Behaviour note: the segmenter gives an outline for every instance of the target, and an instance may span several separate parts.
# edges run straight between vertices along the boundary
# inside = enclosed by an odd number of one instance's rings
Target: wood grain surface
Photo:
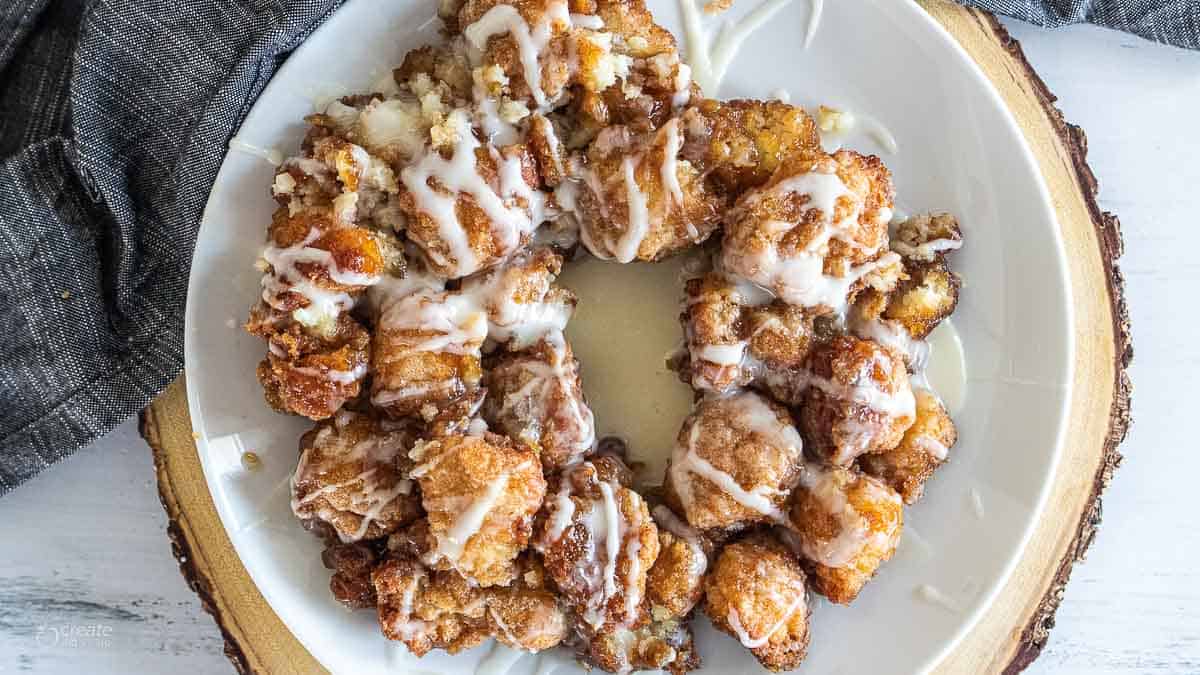
[[[1125,370],[1131,356],[1127,315],[1122,298],[1122,279],[1116,262],[1122,251],[1117,219],[1101,212],[1095,201],[1096,183],[1086,163],[1086,139],[1078,128],[1067,125],[1053,105],[1054,99],[1001,26],[990,15],[934,0],[923,3],[955,36],[992,79],[1021,124],[1055,197],[1071,268],[1077,327],[1077,364],[1068,448],[1051,498],[1058,518],[1047,518],[1038,529],[1024,559],[998,601],[964,643],[940,668],[941,672],[996,672],[1022,669],[1040,653],[1072,566],[1091,542],[1099,517],[1099,495],[1120,459],[1115,449],[1127,429],[1129,388]],[[168,529],[183,574],[222,629],[226,653],[240,672],[292,672],[313,670],[319,667],[286,630],[250,582],[217,519],[200,472],[187,415],[185,386],[181,379],[142,415],[142,433],[155,451],[155,464],[163,504],[170,518]]]

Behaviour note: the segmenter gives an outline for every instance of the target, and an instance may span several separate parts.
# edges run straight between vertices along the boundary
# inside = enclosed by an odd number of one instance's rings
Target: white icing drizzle
[[[605,27],[605,23],[601,17],[596,15],[581,14],[571,13],[570,18],[571,24],[588,30],[599,31]]]
[[[742,251],[727,244],[722,252],[722,266],[757,284],[772,289],[786,302],[807,307],[825,306],[837,312],[844,312],[850,288],[860,279],[880,267],[899,262],[899,256],[891,250],[872,261],[849,268],[844,276],[832,277],[824,274],[824,261],[830,242],[835,239],[854,248],[863,248],[849,233],[858,226],[863,203],[834,172],[812,171],[787,178],[768,190],[751,195],[746,205],[752,205],[769,196],[795,194],[808,196],[801,212],[817,209],[823,214],[821,230],[813,236],[804,249],[788,258],[781,258],[777,246],[767,246],[756,252]],[[780,221],[770,221],[761,225],[766,235],[773,236],[793,228],[796,224]],[[848,200],[853,207],[841,220],[833,221],[838,200]]]
[[[920,260],[932,260],[937,253],[958,250],[964,245],[961,239],[938,238],[914,246],[898,239],[891,239],[890,248],[905,257]]]
[[[799,537],[801,550],[808,559],[829,567],[837,568],[850,564],[860,552],[869,547],[878,549],[885,548],[890,534],[886,532],[873,530],[868,522],[853,506],[848,500],[844,489],[838,480],[838,472],[845,470],[809,464],[801,472],[800,486],[809,493],[809,498],[815,498],[823,504],[827,513],[835,517],[838,523],[838,533],[830,539],[815,539],[810,536]],[[900,495],[868,480],[866,486],[872,501],[889,501],[899,504]]]
[[[973,487],[969,489],[969,497],[972,509],[973,512],[977,519],[982,520],[985,518],[986,514],[982,496],[977,488]]]
[[[786,496],[788,492],[766,485],[759,485],[750,490],[743,488],[732,475],[719,469],[699,454],[697,448],[702,426],[698,417],[689,419],[691,426],[686,444],[677,444],[672,454],[670,472],[673,485],[685,510],[694,502],[694,495],[691,474],[705,479],[721,490],[724,494],[745,508],[764,515],[776,522],[784,522],[785,517],[775,501]],[[781,422],[775,412],[755,393],[741,392],[724,400],[737,407],[735,418],[746,430],[760,435],[763,441],[799,456],[802,444],[799,434],[791,425]]]
[[[677,174],[677,155],[683,146],[683,139],[679,132],[679,128],[682,122],[679,118],[672,118],[663,128],[663,132],[666,136],[663,162],[660,169],[661,179],[663,184],[671,198],[667,203],[682,206],[684,202],[682,189]]]
[[[277,148],[265,148],[245,142],[236,136],[233,136],[228,143],[228,149],[241,152],[254,156],[264,160],[273,166],[279,166],[283,161],[282,153]]]
[[[962,612],[961,608],[952,599],[930,584],[922,584],[916,587],[915,592],[918,597],[925,601],[942,607],[953,612]]]
[[[557,20],[568,27],[572,21],[565,2],[560,0],[547,5],[543,20],[531,27],[514,6],[501,4],[494,6],[477,21],[464,29],[463,34],[476,49],[484,50],[490,37],[507,33],[516,41],[523,69],[524,78],[538,107],[543,109],[547,104],[547,99],[542,87],[542,74],[539,56],[549,43],[552,33],[552,24]]]
[[[947,458],[949,449],[941,442],[932,436],[922,435],[916,438],[914,442],[917,447],[921,449],[940,462]]]
[[[726,618],[731,629],[735,632],[743,646],[749,649],[756,649],[767,644],[771,636],[783,628],[792,617],[804,604],[806,598],[804,589],[801,584],[796,596],[786,608],[781,618],[759,637],[754,638],[742,627],[739,614],[735,606],[730,608]],[[766,585],[773,582],[765,581]]]
[[[810,0],[810,9],[808,19],[808,23],[805,34],[804,43],[804,48],[807,49],[811,44],[817,32],[823,12],[824,4],[824,0]]]
[[[791,97],[790,91],[781,87],[770,92],[769,97],[772,99],[778,100],[784,103],[790,103]]]
[[[531,234],[541,220],[544,196],[540,191],[532,190],[521,177],[520,159],[515,157],[503,158],[490,143],[487,147],[497,164],[500,193],[487,183],[478,171],[476,150],[484,146],[475,136],[468,114],[462,110],[454,110],[448,118],[459,136],[452,155],[448,161],[437,150],[429,148],[419,160],[402,170],[401,179],[412,195],[419,209],[438,225],[439,237],[448,247],[451,260],[439,252],[426,248],[425,253],[439,265],[453,267],[458,277],[480,270],[481,263],[471,247],[466,230],[457,218],[455,193],[461,192],[470,195],[490,220],[501,251],[505,256],[515,250],[520,243],[522,236]],[[505,204],[505,198],[523,198],[526,206]],[[431,188],[428,181],[433,178],[450,194]],[[512,7],[502,5],[493,10]]]
[[[715,97],[730,64],[745,40],[792,0],[766,0],[736,23],[725,23],[715,42],[703,28],[700,19],[700,11],[694,0],[679,0],[688,47],[688,57],[692,70],[692,77],[707,95]]]
[[[649,216],[646,197],[637,182],[635,172],[635,163],[639,161],[630,156],[626,156],[622,163],[623,177],[627,195],[628,209],[628,223],[613,252],[616,260],[622,263],[632,262],[636,257],[641,244],[649,231]]]

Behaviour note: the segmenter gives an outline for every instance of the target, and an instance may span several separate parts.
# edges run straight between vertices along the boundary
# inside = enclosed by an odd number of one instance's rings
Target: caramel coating
[[[580,221],[582,242],[594,255],[623,262],[636,260],[655,261],[705,240],[717,226],[726,199],[710,189],[698,168],[678,155],[687,130],[674,118],[659,130],[638,135],[627,127],[606,127],[588,149],[586,165],[574,172],[581,184],[578,190],[575,212]]]
[[[293,488],[292,510],[300,520],[318,519],[332,525],[343,543],[382,537],[420,516],[419,503],[408,475],[409,462],[407,452],[413,441],[411,429],[348,411],[341,411],[331,420],[321,422],[301,437],[299,462],[292,482]]]
[[[568,620],[549,584],[544,568],[534,554],[523,555],[518,562],[520,572],[511,585],[489,589],[487,617],[489,629],[500,642],[515,649],[536,652],[551,648],[562,642],[568,634]]]
[[[801,440],[786,409],[753,392],[745,391],[726,397],[702,400],[684,422],[668,466],[665,480],[666,502],[677,512],[685,515],[687,523],[700,530],[735,530],[753,524],[779,521],[789,492],[796,482],[803,459]]]
[[[329,332],[323,335],[314,335],[288,315],[259,302],[252,310],[244,329],[267,340],[270,349],[266,357],[257,368],[256,375],[263,387],[266,401],[275,410],[319,420],[329,418],[348,401],[359,395],[370,354],[370,335],[362,325],[346,314],[340,315]]]
[[[915,419],[915,401],[903,359],[895,352],[872,341],[846,336],[840,336],[815,349],[809,357],[801,384],[807,385],[800,397],[799,420],[809,456],[845,467],[863,454],[888,450],[896,446]]]
[[[867,285],[888,291],[900,277],[899,256],[886,250],[894,195],[890,173],[878,158],[844,150],[831,155],[815,152],[786,159],[766,184],[743,193],[727,220],[720,262],[725,269],[772,291],[786,302],[799,306],[837,310]]]
[[[678,619],[670,619],[663,621],[654,621],[638,628],[617,627],[588,637],[581,656],[584,662],[610,673],[625,673],[642,670],[664,670],[675,675],[697,669],[700,665],[700,657],[696,650],[690,625]]]
[[[596,441],[594,417],[585,400],[579,375],[579,365],[566,341],[558,334],[525,351],[502,355],[489,370],[486,383],[489,392],[482,413],[489,424],[499,432],[522,441],[536,448],[544,471],[551,472],[579,461],[591,451]]]
[[[371,578],[372,572],[379,562],[379,555],[373,546],[363,542],[346,544],[332,542],[322,551],[322,561],[326,568],[333,570],[330,582],[330,591],[337,600],[350,609],[374,608],[377,603],[375,588]]]
[[[900,282],[888,297],[888,303],[882,314],[883,319],[899,323],[914,339],[925,339],[941,321],[952,314],[957,305],[961,282],[957,274],[950,272],[942,258],[929,262],[905,261],[905,271],[909,278]]]
[[[568,468],[552,484],[538,528],[536,547],[541,553],[547,570],[559,590],[561,598],[572,607],[588,630],[598,634],[617,627],[637,627],[647,619],[644,604],[647,573],[660,551],[657,529],[641,496],[627,487],[632,474],[615,456],[603,456]]]
[[[516,558],[529,542],[534,515],[542,504],[546,486],[536,454],[528,447],[513,444],[509,439],[491,433],[482,437],[451,435],[418,445],[409,454],[419,465],[410,472],[419,482],[433,545],[422,560],[438,569],[454,569],[479,586],[507,585],[517,575]]]
[[[703,596],[703,585],[708,567],[708,552],[713,549],[713,543],[684,522],[665,505],[659,505],[653,511],[659,537],[659,554],[647,575],[647,598],[652,618],[658,622],[686,617]]]
[[[881,563],[891,557],[899,541],[902,525],[902,507],[900,495],[882,482],[854,470],[833,466],[808,465],[794,493],[789,522],[798,536],[799,546],[808,563],[813,588],[835,603],[849,604],[872,577]]]
[[[410,167],[402,174],[403,180],[397,203],[407,222],[406,232],[408,240],[420,248],[434,273],[445,278],[459,278],[502,262],[529,242],[532,231],[538,223],[531,220],[538,212],[538,206],[530,201],[541,197],[534,191],[540,182],[536,162],[528,147],[520,143],[497,149],[497,156],[489,152],[489,145],[474,148],[474,169],[485,186],[484,198],[500,202],[494,209],[505,209],[504,221],[495,220],[485,205],[481,205],[475,191],[455,189],[442,183],[438,177],[431,175],[421,185],[420,174]],[[436,152],[450,162],[453,154],[472,152],[468,143],[481,143],[476,139],[463,139],[463,135],[478,133],[468,124],[454,129],[455,140]],[[432,199],[452,201],[452,223],[443,223],[440,219],[451,219],[451,214],[438,215],[430,211],[431,207],[413,189],[427,189],[437,196]],[[500,174],[501,162],[517,167],[520,179],[513,184]],[[461,122],[470,118],[464,109],[452,111],[448,119]],[[463,238],[467,251],[460,251],[451,238]],[[454,231],[451,235],[443,231],[443,226]]]
[[[957,432],[954,424],[943,404],[934,393],[926,389],[914,389],[916,404],[915,422],[905,433],[900,443],[893,449],[859,457],[859,464],[864,472],[879,479],[901,494],[906,504],[914,504],[922,495],[925,483],[937,468],[946,461],[949,450],[957,442]]]
[[[717,628],[737,639],[750,650],[763,666],[772,671],[790,670],[798,666],[805,656],[810,639],[806,576],[799,563],[783,545],[769,535],[757,535],[728,545],[723,548],[705,585],[704,611]]]
[[[687,158],[710,171],[721,188],[732,195],[764,185],[787,159],[820,152],[820,138],[814,121],[803,109],[778,101],[737,100],[723,101],[706,98],[684,114],[684,123],[690,130],[684,152]]]
[[[688,280],[685,287],[687,305],[682,316],[689,355],[687,375],[694,389],[722,393],[756,382],[765,382],[768,374],[800,369],[813,344],[813,315],[803,309],[772,299],[762,289],[719,272],[711,272],[703,276]]]
[[[378,599],[378,619],[384,634],[388,639],[402,641],[412,653],[419,657],[436,648],[455,653],[478,645],[490,636],[485,614],[487,602],[486,591],[474,585],[454,571],[431,571],[416,560],[390,556],[372,572],[372,579]]]

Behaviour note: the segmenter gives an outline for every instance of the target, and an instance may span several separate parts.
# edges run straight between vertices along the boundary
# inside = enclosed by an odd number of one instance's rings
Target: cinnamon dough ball
[[[292,511],[302,520],[316,519],[331,525],[343,543],[383,537],[420,516],[420,504],[408,472],[411,466],[407,453],[414,440],[412,429],[394,423],[347,411],[341,411],[333,419],[321,422],[301,437],[299,462],[292,483]]]
[[[667,470],[665,485],[667,503],[693,527],[702,530],[735,530],[757,523],[780,522],[789,491],[795,484],[802,461],[802,443],[787,411],[754,392],[744,391],[730,396],[702,400],[683,424]]]
[[[646,619],[644,604],[647,572],[660,552],[657,529],[641,496],[629,488],[630,472],[615,456],[602,456],[570,467],[557,477],[549,492],[536,539],[536,546],[564,601],[570,605],[585,629],[597,634],[619,627],[627,628],[640,626]]]
[[[914,390],[916,404],[915,421],[895,448],[859,457],[859,463],[864,472],[879,479],[901,494],[906,504],[914,504],[922,495],[925,483],[937,468],[946,461],[950,449],[957,442],[957,433],[954,423],[937,395],[926,389],[919,388]]]
[[[724,269],[768,289],[789,304],[828,311],[841,311],[858,291],[869,285],[887,291],[900,277],[899,256],[888,250],[888,223],[891,219],[894,195],[890,174],[879,159],[843,150],[832,155],[816,152],[786,159],[766,184],[743,193],[729,217],[720,260]]]
[[[588,149],[586,163],[579,164],[572,173],[576,187],[573,205],[568,206],[581,223],[581,241],[595,256],[624,263],[636,260],[655,261],[705,240],[716,228],[726,199],[710,189],[699,169],[679,154],[687,132],[678,119],[672,119],[656,131],[638,134],[625,126],[606,127]]]
[[[705,585],[705,612],[717,628],[737,639],[748,648],[765,668],[772,671],[790,670],[797,667],[805,657],[810,638],[806,576],[800,564],[784,546],[768,535],[757,535],[728,545],[723,548]]]
[[[806,467],[794,494],[790,514],[790,525],[798,535],[799,547],[809,564],[813,589],[837,604],[850,604],[880,565],[891,557],[899,541],[902,525],[902,505],[900,495],[881,481],[850,469],[812,464]]]
[[[486,591],[453,571],[432,571],[417,561],[409,558],[389,557],[373,571],[372,578],[378,600],[378,619],[383,632],[388,639],[400,641],[416,656],[423,656],[433,649],[442,649],[452,654],[479,645],[490,636],[486,614]]]
[[[529,542],[534,516],[542,503],[546,486],[536,454],[528,447],[513,444],[509,439],[492,434],[481,437],[457,435],[447,436],[416,445],[409,455],[417,465],[409,474],[418,480],[433,546],[423,555],[423,561],[437,569],[453,569],[480,587],[507,585],[517,574],[515,559]]]
[[[809,455],[822,461],[846,467],[862,454],[891,450],[896,446],[915,419],[915,401],[903,359],[896,353],[873,342],[846,336],[840,336],[814,350],[808,360],[805,373],[800,382],[807,385],[800,398],[799,419]]]
[[[557,333],[525,351],[501,355],[487,375],[488,396],[483,409],[484,418],[499,432],[527,443],[537,449],[544,471],[554,471],[581,460],[591,452],[596,442],[594,417],[584,397],[579,375],[579,365],[562,333]]]

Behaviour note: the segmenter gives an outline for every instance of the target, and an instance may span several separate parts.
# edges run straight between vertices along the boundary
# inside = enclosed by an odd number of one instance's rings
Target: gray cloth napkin
[[[342,0],[8,0],[0,4],[0,495],[107,431],[145,405],[182,370],[183,314],[191,256],[201,213],[230,137],[279,64]],[[1050,26],[1085,19],[1182,46],[1198,46],[1198,0],[1118,0],[1078,1],[970,0],[974,4]]]
[[[1200,49],[1200,0],[958,0],[959,2],[1049,28],[1055,28],[1078,23],[1091,23],[1131,33],[1147,39],[1189,49]]]

